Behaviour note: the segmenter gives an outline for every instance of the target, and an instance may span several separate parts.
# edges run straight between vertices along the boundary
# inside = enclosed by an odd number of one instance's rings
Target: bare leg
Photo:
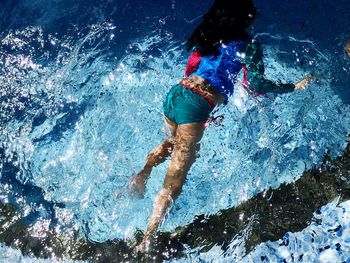
[[[195,160],[196,156],[196,152],[199,148],[199,142],[203,135],[205,127],[199,123],[179,125],[177,129],[174,148],[172,155],[172,159],[165,178],[163,188],[155,199],[153,211],[148,226],[141,244],[136,249],[139,251],[144,251],[152,239],[159,225],[162,221],[166,212],[172,203],[178,196],[181,193],[183,184],[186,178],[187,173]]]
[[[164,121],[172,133],[172,137],[164,141],[158,146],[149,153],[146,160],[146,163],[142,170],[133,178],[130,184],[133,191],[138,193],[142,197],[145,191],[145,186],[146,182],[150,175],[153,168],[154,167],[164,162],[171,153],[174,147],[174,137],[176,133],[177,125],[169,120],[164,116]]]
[[[154,167],[165,161],[166,159],[170,154],[173,149],[174,145],[172,139],[167,139],[149,153],[147,157],[146,163],[142,170],[133,178],[130,184],[134,193],[135,192],[142,197],[145,191],[145,186],[146,182],[150,175],[153,168]]]

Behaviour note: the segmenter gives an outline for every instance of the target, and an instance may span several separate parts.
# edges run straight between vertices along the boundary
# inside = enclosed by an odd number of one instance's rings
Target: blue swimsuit
[[[236,81],[236,77],[242,68],[242,63],[241,58],[246,46],[246,41],[235,41],[227,44],[228,45],[221,44],[219,55],[216,56],[212,55],[206,56],[202,58],[198,66],[197,70],[191,73],[190,76],[199,76],[204,79],[222,94],[224,95],[225,99],[225,103],[227,103],[228,98],[233,92],[233,88]]]

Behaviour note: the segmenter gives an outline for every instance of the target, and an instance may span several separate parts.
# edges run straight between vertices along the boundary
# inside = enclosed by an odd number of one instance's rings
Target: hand
[[[350,56],[350,39],[349,39],[346,44],[344,48],[344,49],[348,56]]]
[[[305,78],[304,78],[300,81],[295,84],[295,86],[294,90],[305,89],[307,85],[311,83],[311,82],[315,80],[315,77],[313,73],[308,74]]]

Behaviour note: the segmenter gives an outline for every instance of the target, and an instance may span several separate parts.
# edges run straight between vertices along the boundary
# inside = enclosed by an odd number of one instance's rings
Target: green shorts
[[[171,88],[167,95],[163,104],[164,115],[171,121],[177,124],[199,123],[206,122],[208,119],[210,114],[213,109],[212,105],[202,96],[180,84],[177,84]]]

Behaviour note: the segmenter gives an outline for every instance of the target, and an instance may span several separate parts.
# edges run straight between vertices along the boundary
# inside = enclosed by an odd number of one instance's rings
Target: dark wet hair
[[[188,51],[195,47],[204,55],[215,54],[218,52],[218,46],[221,42],[225,43],[231,40],[244,40],[249,38],[249,36],[245,31],[251,24],[255,18],[257,12],[252,0],[215,0],[215,1],[209,10],[203,17],[202,23],[197,26],[188,40],[187,45]]]

